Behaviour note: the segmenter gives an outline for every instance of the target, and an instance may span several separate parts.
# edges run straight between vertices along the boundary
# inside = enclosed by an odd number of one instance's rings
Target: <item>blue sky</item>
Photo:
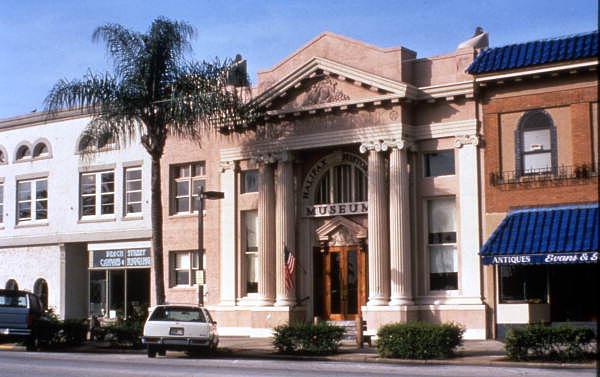
[[[491,46],[588,31],[597,29],[597,0],[467,0],[413,0],[325,1],[197,0],[150,0],[118,1],[114,0],[78,1],[56,0],[0,0],[0,118],[25,114],[35,109],[41,110],[46,93],[59,78],[74,78],[82,76],[87,70],[104,71],[110,68],[102,46],[91,41],[91,34],[96,27],[108,23],[119,23],[138,31],[146,31],[152,20],[158,16],[187,21],[195,27],[198,35],[193,44],[192,57],[197,60],[228,57],[240,53],[248,59],[248,70],[255,81],[257,71],[272,66],[323,31],[331,31],[383,47],[404,46],[418,52],[419,58],[453,51],[457,44],[471,36],[476,26],[481,26],[490,33]]]

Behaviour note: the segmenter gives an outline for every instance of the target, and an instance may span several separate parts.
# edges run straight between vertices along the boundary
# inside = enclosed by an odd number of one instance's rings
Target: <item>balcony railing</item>
[[[492,186],[528,184],[538,183],[543,184],[557,181],[572,180],[581,180],[590,179],[598,176],[598,167],[594,164],[582,164],[580,165],[567,166],[565,165],[554,168],[532,169],[524,171],[510,171],[494,172],[490,173],[490,182]]]

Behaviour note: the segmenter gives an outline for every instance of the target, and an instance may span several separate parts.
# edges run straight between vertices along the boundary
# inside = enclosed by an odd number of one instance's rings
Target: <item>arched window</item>
[[[519,175],[548,173],[549,172],[555,173],[557,166],[557,156],[556,152],[557,148],[556,131],[551,116],[546,112],[542,110],[533,110],[525,113],[521,118],[515,135],[516,157],[516,169]]]
[[[30,159],[32,155],[30,147],[27,145],[23,145],[18,148],[16,155],[16,160],[19,161],[21,160]]]
[[[41,142],[37,144],[36,144],[33,151],[33,157],[35,158],[40,157],[44,157],[49,155],[49,150],[48,146],[45,143]]]
[[[316,187],[314,202],[316,204],[340,203],[361,202],[367,200],[367,181],[365,173],[361,168],[356,165],[347,163],[342,163],[328,169],[322,176]]]
[[[15,291],[19,289],[18,287],[18,283],[14,279],[10,279],[6,282],[5,287],[5,289],[8,290],[15,290]]]
[[[39,297],[44,309],[47,309],[48,305],[48,287],[47,283],[44,278],[40,278],[35,281],[34,286],[34,294],[35,294]]]
[[[115,138],[107,133],[95,137],[88,135],[82,135],[79,140],[77,148],[78,152],[88,152],[98,150],[110,150],[118,148]]]
[[[0,145],[0,164],[4,164],[8,162],[6,153],[2,147]]]

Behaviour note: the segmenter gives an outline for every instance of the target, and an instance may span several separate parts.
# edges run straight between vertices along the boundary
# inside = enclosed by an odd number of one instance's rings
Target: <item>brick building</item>
[[[599,228],[598,209],[598,31],[588,33],[487,49],[476,58],[468,70],[475,78],[480,104],[484,138],[484,160],[482,175],[484,179],[484,203],[483,230],[485,243],[481,252],[485,264],[484,281],[486,303],[491,309],[487,324],[501,336],[509,326],[537,322],[595,322],[598,318],[597,298],[599,293],[595,275],[597,265]]]

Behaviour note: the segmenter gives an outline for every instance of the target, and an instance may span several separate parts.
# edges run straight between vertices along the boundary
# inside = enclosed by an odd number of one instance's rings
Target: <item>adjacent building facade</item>
[[[581,322],[596,325],[598,313],[597,298],[599,293],[597,276],[600,219],[598,213],[598,31],[588,33],[489,49],[480,54],[468,70],[474,75],[482,110],[485,161],[483,165],[485,214],[483,218],[485,243],[482,248],[485,276],[486,303],[493,309],[489,318],[490,330],[501,336],[512,326],[538,322]]]
[[[28,289],[42,296],[42,301],[63,318],[79,318],[93,315],[109,318],[128,315],[137,308],[150,305],[150,209],[149,198],[150,166],[147,154],[140,144],[118,145],[109,140],[102,141],[100,145],[90,145],[80,137],[89,119],[78,113],[62,113],[49,122],[44,114],[33,114],[0,121],[0,256],[2,263],[0,270],[0,282],[3,288]],[[98,153],[91,157],[84,157],[80,152],[91,147]]]

